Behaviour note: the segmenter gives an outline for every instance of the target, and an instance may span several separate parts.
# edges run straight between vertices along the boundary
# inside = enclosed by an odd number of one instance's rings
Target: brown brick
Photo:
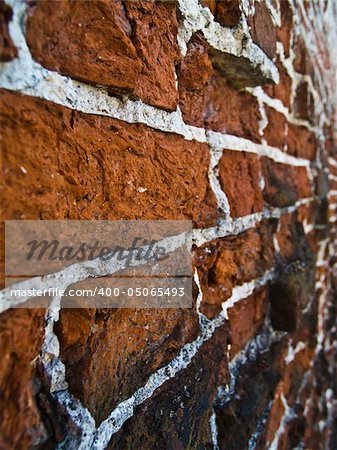
[[[309,54],[302,36],[296,36],[295,41],[294,49],[295,57],[293,65],[295,71],[304,75],[307,74],[311,76],[313,75],[313,65]]]
[[[289,0],[283,0],[280,2],[281,16],[281,26],[277,30],[277,40],[283,43],[284,48],[285,52],[285,56],[288,57],[290,48],[291,33],[293,26],[293,13],[291,5]]]
[[[202,37],[197,35],[190,41],[187,54],[183,61],[178,75],[179,91],[179,105],[186,123],[247,138],[257,142],[260,142],[259,127],[260,113],[257,100],[249,92],[240,91],[230,86],[223,75],[217,70],[212,71],[210,59],[207,54],[207,44]]]
[[[291,105],[290,100],[291,100],[292,80],[288,74],[287,71],[280,61],[279,57],[277,57],[276,62],[276,66],[279,72],[280,80],[278,84],[272,84],[264,86],[264,90],[270,97],[280,99],[284,105],[290,109]]]
[[[240,351],[244,348],[248,341],[252,339],[259,331],[264,322],[267,313],[268,299],[267,294],[265,290],[259,290],[252,295],[245,299],[240,301],[228,310],[228,314],[231,331],[231,342],[230,357],[231,359]]]
[[[231,217],[239,217],[262,211],[263,205],[262,193],[260,189],[259,184],[261,173],[260,163],[257,155],[245,152],[230,151],[225,150],[219,162],[219,178],[221,186],[227,197],[230,205]]]
[[[182,346],[186,343],[196,339],[199,329],[197,316],[194,309],[141,310],[129,309],[87,310],[83,309],[63,309],[56,329],[61,345],[61,357],[66,366],[67,376],[71,392],[83,402],[89,409],[94,416],[98,423],[107,417],[112,409],[120,402],[132,395],[140,386],[144,385],[151,374],[175,357]]]
[[[192,141],[187,141],[177,135],[160,132],[139,124],[130,124],[110,118],[76,112],[49,102],[2,91],[2,124],[4,176],[4,186],[2,193],[5,219],[193,219],[197,226],[216,223],[217,211],[214,195],[210,191],[208,180],[209,151],[207,145]]]
[[[147,1],[129,2],[102,0],[95,0],[91,2],[62,0],[57,2],[49,1],[39,1],[31,9],[27,22],[27,40],[34,59],[49,69],[88,83],[105,87],[114,94],[127,94],[141,99],[149,104],[170,110],[176,109],[177,97],[174,66],[179,62],[180,56],[176,39],[177,29],[176,6],[174,2],[157,2]]]
[[[287,137],[287,153],[288,153],[294,156],[311,160],[315,160],[316,156],[317,147],[315,135],[314,133],[303,126],[299,126],[292,124],[288,124]]]
[[[226,325],[218,328],[210,339],[204,343],[189,365],[183,370],[177,373],[173,379],[167,381],[154,393],[152,397],[137,408],[136,414],[126,422],[121,430],[113,435],[108,447],[109,450],[131,449],[139,448],[140,443],[142,449],[176,449],[199,448],[212,448],[212,438],[210,424],[210,418],[219,386],[227,384],[229,380],[227,356],[226,355],[228,334]]]
[[[265,105],[266,114],[267,114],[268,123],[264,130],[264,137],[269,145],[276,147],[282,150],[286,149],[285,148],[286,142],[286,130],[287,122],[285,116],[281,113],[272,108]]]
[[[0,439],[0,447],[4,449],[20,449],[31,448],[43,443],[47,437],[47,433],[41,418],[35,397],[36,389],[34,380],[36,359],[39,355],[44,333],[44,320],[45,310],[35,309],[15,309],[2,313],[0,319],[0,340],[1,354],[0,371],[1,393],[0,400],[1,404]]]
[[[254,13],[248,20],[251,35],[254,42],[267,54],[269,58],[274,59],[276,52],[276,33],[274,25],[266,4],[262,2],[257,2],[254,6]]]
[[[0,61],[5,62],[9,61],[13,59],[17,56],[17,50],[9,34],[8,25],[12,18],[12,11],[11,7],[6,4],[4,0],[0,0]]]
[[[307,120],[312,123],[314,123],[315,115],[315,111],[314,98],[312,93],[309,88],[308,82],[303,82],[298,85],[295,93],[294,104],[294,112],[296,116],[302,119]]]
[[[216,21],[220,23],[223,27],[233,27],[239,23],[242,13],[240,7],[240,0],[202,0],[201,2],[204,7],[208,7],[212,13]]]
[[[279,207],[284,207],[292,205],[298,200],[302,198],[312,197],[312,189],[311,189],[307,171],[305,167],[296,167],[285,164],[277,163],[264,156],[262,159],[262,171],[265,181],[265,188],[263,192],[264,199],[269,205]]]
[[[221,309],[221,303],[231,296],[233,287],[244,283],[250,281],[263,275],[266,270],[273,266],[274,251],[272,235],[273,231],[273,222],[263,222],[255,229],[251,229],[236,236],[231,236],[213,241],[206,244],[198,250],[196,257],[195,264],[198,270],[202,288],[203,296],[202,311],[211,317],[219,313]]]
[[[316,141],[314,133],[306,128],[305,126],[298,126],[288,122],[283,114],[270,107],[265,106],[268,122],[268,124],[264,130],[264,137],[269,145],[274,146],[285,151],[290,155],[310,160],[314,160],[316,156]]]

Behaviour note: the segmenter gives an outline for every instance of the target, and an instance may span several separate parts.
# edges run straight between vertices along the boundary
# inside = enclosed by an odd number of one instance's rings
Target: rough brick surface
[[[337,11],[334,1],[218,0],[80,0],[9,2],[0,0],[0,105],[2,162],[0,235],[4,237],[4,220],[18,219],[105,220],[192,220],[191,249],[193,276],[192,307],[183,309],[90,309],[65,307],[64,299],[55,298],[49,310],[29,309],[32,303],[10,295],[8,288],[0,292],[0,339],[2,355],[0,366],[0,449],[175,449],[273,449],[337,449],[337,305],[337,238],[336,29]],[[61,272],[24,282],[30,287],[69,284]],[[96,267],[71,267],[75,277],[107,276],[99,260]],[[0,247],[0,277],[4,285],[5,247],[3,238]]]
[[[209,153],[207,145],[194,142],[187,142],[177,135],[168,135],[141,125],[128,124],[108,118],[82,114],[53,104],[7,92],[2,92],[2,126],[4,145],[5,178],[6,186],[2,193],[5,217],[9,219],[138,219],[173,219],[190,218],[200,225],[214,223],[217,213],[214,196],[209,189],[207,176]],[[20,122],[23,129],[21,135],[17,137],[16,128]],[[28,195],[30,199],[29,207],[24,200]],[[172,190],[174,185],[170,180],[175,180],[176,191]],[[204,213],[200,206],[205,199]]]
[[[298,200],[302,198],[308,198],[312,196],[312,192],[306,168],[300,167],[294,167],[283,164],[276,163],[265,157],[262,160],[262,171],[265,181],[264,198],[267,203],[273,206],[283,207],[292,205]]]
[[[255,279],[262,275],[268,269],[273,266],[274,249],[272,236],[273,230],[273,223],[269,222],[264,222],[256,229],[251,229],[241,234],[214,241],[207,244],[201,249],[196,258],[196,264],[203,289],[204,296],[202,305],[202,309],[207,315],[214,316],[221,308],[221,303],[231,296],[233,287]]]
[[[8,28],[8,24],[12,17],[12,11],[10,7],[2,0],[1,0],[0,5],[0,61],[3,62],[9,61],[17,56],[17,50],[9,34]]]
[[[241,92],[230,86],[218,70],[212,69],[212,65],[207,52],[207,43],[197,34],[189,43],[187,54],[182,62],[178,76],[179,96],[179,104],[185,121],[192,125],[201,126],[216,131],[220,131],[258,141],[260,140],[258,123],[261,117],[256,99],[247,92]],[[197,67],[198,77],[193,76]]]
[[[40,1],[32,7],[27,23],[27,40],[33,57],[44,66],[84,82],[106,87],[115,94],[128,94],[160,107],[171,110],[175,109],[177,102],[174,69],[180,58],[176,40],[177,29],[176,8],[174,2],[160,2],[140,1],[134,2],[110,1],[74,2],[63,0],[56,5],[50,1]]]
[[[263,206],[263,199],[260,186],[261,174],[261,168],[259,160],[256,155],[244,152],[224,151],[219,163],[219,178],[223,191],[225,192],[229,202],[231,214],[232,217],[239,217],[261,211]]]

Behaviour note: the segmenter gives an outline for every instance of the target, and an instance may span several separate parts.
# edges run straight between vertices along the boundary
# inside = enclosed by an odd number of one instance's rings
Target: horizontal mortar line
[[[311,197],[309,198],[301,199],[291,206],[283,208],[276,208],[268,209],[263,212],[254,213],[243,217],[232,219],[220,219],[217,226],[202,229],[194,228],[192,234],[192,241],[199,247],[213,240],[229,236],[237,235],[253,227],[265,219],[280,218],[282,214],[285,214],[293,212],[301,206],[309,204],[319,198],[317,197]]]
[[[337,181],[337,176],[330,173],[328,177],[330,180]]]
[[[10,308],[17,306],[31,299],[28,295],[17,298],[10,297],[10,290],[20,289],[27,291],[34,288],[37,290],[47,290],[53,287],[63,291],[70,285],[87,279],[93,277],[98,277],[106,275],[110,275],[124,268],[121,262],[113,260],[108,261],[94,260],[75,264],[55,273],[41,277],[36,277],[11,285],[0,292],[0,313],[5,311]],[[269,209],[264,212],[252,214],[241,218],[234,219],[220,220],[218,226],[204,229],[192,229],[192,240],[198,247],[207,243],[215,239],[239,234],[253,227],[264,219],[278,218],[283,214],[294,212],[300,206],[311,203],[317,197],[313,197],[300,200],[290,207]],[[179,244],[181,236],[176,237]]]
[[[282,151],[279,148],[263,144],[256,143],[247,139],[210,130],[206,130],[207,143],[211,146],[211,151],[216,152],[220,152],[228,150],[241,152],[244,151],[267,157],[276,162],[299,167],[310,167],[311,161],[303,158],[298,158]]]
[[[277,162],[294,166],[310,167],[310,160],[293,156],[284,152],[279,148],[254,142],[248,139],[229,134],[207,130],[203,128],[187,125],[183,120],[179,109],[171,113],[167,112],[145,104],[141,100],[135,101],[128,99],[124,102],[107,94],[105,90],[72,80],[74,91],[70,93],[74,100],[70,102],[68,95],[62,98],[51,90],[39,83],[39,91],[31,88],[20,88],[5,81],[0,74],[0,87],[45,100],[88,114],[100,115],[131,123],[140,123],[160,131],[181,135],[187,140],[193,140],[213,146],[220,151],[220,145],[223,145],[222,150],[244,151],[266,157]],[[67,89],[73,90],[68,84]],[[67,82],[71,79],[64,77]]]
[[[90,278],[95,278],[102,277],[114,274],[126,268],[125,261],[118,260],[118,255],[116,254],[110,260],[96,259],[75,263],[57,272],[40,277],[34,277],[10,286],[0,291],[0,314],[10,308],[15,307],[33,298],[27,295],[21,296],[18,298],[10,296],[12,290],[28,291],[34,288],[43,291],[52,288],[65,291],[71,285]],[[157,242],[164,246],[167,252],[172,252],[186,244],[186,242],[189,238],[189,233],[183,233],[162,239]],[[147,263],[140,261],[135,261],[131,267],[140,267]],[[149,250],[149,245],[145,245],[137,248],[144,251]]]

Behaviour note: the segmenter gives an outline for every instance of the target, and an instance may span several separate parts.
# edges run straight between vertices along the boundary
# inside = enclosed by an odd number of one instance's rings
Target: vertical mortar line
[[[208,174],[209,182],[212,190],[215,196],[217,201],[218,207],[221,211],[224,217],[222,218],[226,221],[231,221],[230,212],[230,207],[227,196],[221,187],[219,179],[219,172],[218,165],[222,156],[222,151],[217,148],[210,145],[210,156],[211,154],[210,163]]]

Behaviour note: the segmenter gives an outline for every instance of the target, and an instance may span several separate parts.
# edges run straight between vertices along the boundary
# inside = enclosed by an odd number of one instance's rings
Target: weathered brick
[[[281,26],[277,30],[277,40],[281,42],[284,46],[285,56],[288,57],[290,48],[291,34],[293,26],[293,12],[291,4],[289,0],[284,0],[280,2],[281,18]]]
[[[233,27],[239,23],[242,13],[240,7],[240,0],[225,0],[227,1],[219,0],[202,0],[201,2],[204,7],[208,7],[212,13],[216,21],[220,23],[223,27]]]
[[[299,126],[289,123],[287,126],[287,152],[292,155],[298,157],[313,160],[316,158],[317,146],[315,135],[314,133],[303,126]]]
[[[275,63],[279,73],[280,78],[280,82],[277,84],[271,84],[264,86],[264,90],[270,97],[280,99],[284,105],[290,109],[291,109],[291,103],[292,81],[291,77],[288,74],[286,69],[283,65],[278,56]]]
[[[294,50],[295,56],[294,60],[293,65],[295,71],[304,75],[309,74],[307,75],[313,76],[313,65],[309,54],[304,41],[303,37],[297,35],[295,38]]]
[[[250,28],[250,32],[253,40],[272,60],[275,56],[276,52],[276,33],[274,25],[266,4],[263,2],[257,2],[254,6],[254,14],[249,17],[248,21]]]
[[[256,355],[256,359],[248,360],[246,362],[235,375],[235,394],[223,404],[220,399],[215,407],[217,421],[219,446],[221,450],[230,449],[239,449],[248,448],[248,444],[258,428],[262,417],[269,412],[269,404],[272,398],[276,386],[281,376],[282,361],[281,357],[283,344],[282,342],[273,346],[268,350],[259,355]],[[262,440],[262,445],[255,448],[264,448],[264,440]],[[259,435],[256,439],[258,443]]]
[[[152,105],[171,110],[175,109],[177,104],[177,95],[175,77],[175,65],[181,60],[176,38],[177,32],[176,4],[172,2],[132,1],[128,2],[103,0],[97,0],[89,2],[63,0],[58,2],[46,1],[38,1],[32,6],[27,22],[27,40],[34,59],[47,68],[82,81],[99,86],[103,86],[116,95],[125,94],[139,98]]]
[[[219,178],[221,186],[227,196],[229,203],[232,217],[239,217],[262,211],[263,205],[262,193],[260,187],[261,169],[259,160],[257,155],[245,152],[238,152],[225,150],[219,162]]]
[[[120,402],[132,395],[138,388],[146,383],[148,376],[176,356],[181,347],[186,343],[196,339],[199,329],[197,316],[195,310],[187,309],[147,310],[121,309],[99,310],[88,310],[83,309],[63,309],[55,330],[59,337],[61,345],[61,357],[66,366],[67,376],[71,392],[82,401],[84,405],[88,407],[98,423],[107,417],[111,410]]]
[[[11,7],[6,4],[3,0],[1,0],[0,3],[0,61],[5,62],[9,61],[13,59],[17,56],[17,50],[9,34],[8,25],[12,18],[12,11]]]
[[[207,53],[207,43],[197,34],[189,43],[187,54],[183,61],[178,75],[179,93],[179,105],[186,123],[247,138],[258,142],[260,141],[259,128],[260,113],[257,100],[249,92],[240,91],[230,86],[222,74],[217,70],[211,71],[211,63]]]
[[[284,207],[292,205],[298,200],[302,198],[307,198],[312,196],[312,191],[307,171],[305,167],[296,167],[281,163],[277,163],[266,157],[262,157],[262,171],[265,181],[265,188],[263,192],[264,199],[269,205],[279,207]]]
[[[315,109],[314,98],[312,93],[309,88],[308,82],[303,82],[298,85],[295,93],[294,104],[294,112],[296,116],[302,119],[307,120],[312,123],[314,123],[315,113]]]
[[[288,122],[283,114],[270,107],[265,106],[268,122],[267,126],[264,130],[264,137],[270,146],[271,145],[277,147],[293,156],[294,156],[306,159],[314,160],[316,156],[317,145],[314,133],[306,128],[305,126],[299,126]]]
[[[143,449],[160,449],[207,448],[212,448],[212,438],[210,426],[210,417],[218,386],[228,383],[229,379],[226,351],[227,347],[227,330],[225,325],[216,330],[211,339],[204,343],[187,368],[178,373],[174,378],[168,381],[148,400],[137,409],[133,417],[125,423],[122,429],[113,436],[108,447],[110,450],[115,449],[137,448],[140,442]]]
[[[41,417],[35,396],[36,392],[35,367],[36,359],[39,355],[44,333],[43,327],[45,310],[35,309],[17,309],[7,311],[1,314],[0,323],[0,335],[1,357],[0,370],[1,392],[0,400],[1,404],[0,439],[0,447],[4,449],[25,449],[40,445],[47,439],[48,435]]]
[[[217,211],[214,196],[210,190],[207,176],[209,160],[209,151],[207,145],[185,140],[181,136],[155,131],[141,124],[130,124],[110,118],[76,112],[52,103],[3,91],[1,112],[2,120],[3,157],[5,172],[2,195],[5,218],[18,219],[182,219],[193,219],[197,226],[216,223]]]
[[[257,335],[265,320],[268,306],[268,299],[267,292],[263,289],[257,291],[246,299],[240,301],[228,310],[228,314],[231,333],[231,341],[230,358],[232,359],[239,351],[243,349],[247,342]]]
[[[274,225],[272,221],[268,222],[264,221],[255,229],[251,229],[236,236],[231,236],[213,241],[198,249],[196,256],[195,264],[198,270],[203,294],[203,301],[201,306],[201,310],[208,315],[212,317],[220,312],[222,303],[231,296],[232,290],[235,285],[239,285],[257,278],[263,275],[265,271],[273,266],[274,258],[274,249],[272,235]]]

